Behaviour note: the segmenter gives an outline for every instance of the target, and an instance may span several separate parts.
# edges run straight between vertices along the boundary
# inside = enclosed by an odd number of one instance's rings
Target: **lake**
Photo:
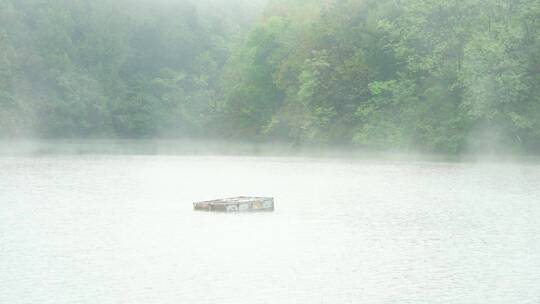
[[[185,155],[76,155],[72,154],[12,155],[0,155],[0,303],[101,303],[221,303],[241,304],[266,303],[521,303],[540,304],[540,166],[533,163],[466,163],[383,160],[349,158]],[[261,214],[217,214],[194,212],[191,202],[239,195],[274,196],[276,201],[276,212]]]

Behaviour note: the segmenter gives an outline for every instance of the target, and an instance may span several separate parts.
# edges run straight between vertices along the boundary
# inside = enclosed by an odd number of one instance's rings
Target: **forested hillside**
[[[431,0],[272,0],[261,11],[254,1],[138,1],[0,0],[0,132],[2,136],[65,137],[218,137],[257,141],[278,140],[297,145],[341,145],[375,149],[415,149],[447,153],[505,148],[515,151],[540,152],[540,2],[536,0],[471,0],[453,1]]]
[[[201,136],[207,134],[220,99],[219,84],[222,68],[229,56],[230,45],[251,25],[261,8],[260,2],[249,0],[208,0],[186,1],[164,0],[0,0],[0,136],[59,137],[100,137]]]

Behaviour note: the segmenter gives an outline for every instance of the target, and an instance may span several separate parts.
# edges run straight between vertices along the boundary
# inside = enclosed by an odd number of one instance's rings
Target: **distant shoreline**
[[[451,154],[433,153],[427,153],[411,150],[403,151],[378,150],[355,147],[350,147],[295,146],[281,142],[263,142],[259,143],[249,142],[230,142],[222,140],[166,139],[136,139],[105,138],[101,139],[18,139],[14,140],[0,139],[0,156],[81,155],[160,155],[209,156],[256,156],[279,157],[306,157],[336,159],[357,160],[413,161],[448,162],[511,162],[540,163],[540,156],[532,154],[516,154],[500,152]]]

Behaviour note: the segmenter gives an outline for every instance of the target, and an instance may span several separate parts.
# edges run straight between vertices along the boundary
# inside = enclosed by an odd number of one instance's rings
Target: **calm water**
[[[226,303],[237,304],[270,303],[540,303],[540,165],[397,162],[275,157],[145,156],[60,156],[20,157],[0,156],[0,303],[101,303]],[[191,202],[235,195],[262,195],[276,197],[276,212],[272,214],[223,215],[193,212]]]

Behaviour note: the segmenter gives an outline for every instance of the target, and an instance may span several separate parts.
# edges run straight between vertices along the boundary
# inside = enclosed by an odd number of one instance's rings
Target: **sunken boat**
[[[247,212],[270,212],[274,211],[274,198],[266,197],[235,197],[229,198],[201,202],[197,202],[193,203],[195,211],[222,212],[228,213]]]

